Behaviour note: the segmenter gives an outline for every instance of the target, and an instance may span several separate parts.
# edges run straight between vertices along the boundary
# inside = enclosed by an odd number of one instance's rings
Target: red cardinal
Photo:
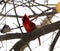
[[[22,19],[23,23],[23,25],[26,31],[29,32],[35,30],[33,29],[37,29],[36,25],[32,22],[31,22],[26,14],[25,14]],[[39,46],[41,43],[40,42],[40,38],[38,36]]]

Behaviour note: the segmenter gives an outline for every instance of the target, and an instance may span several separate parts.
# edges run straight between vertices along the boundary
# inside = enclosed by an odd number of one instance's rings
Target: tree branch
[[[54,51],[53,50],[58,39],[60,35],[60,30],[59,30],[52,43],[50,46],[50,51]]]
[[[47,15],[45,14],[50,15],[54,13],[52,12],[47,12],[49,13],[44,14],[46,13],[42,13],[33,15],[29,15],[30,19],[32,17],[38,16],[36,17],[41,16],[45,16]],[[0,13],[0,16],[2,16],[6,17],[4,16],[8,17],[12,17],[12,18],[17,16],[15,15],[8,15]],[[24,16],[17,15],[18,18],[22,18]],[[57,13],[55,12],[54,12],[55,15]]]
[[[57,22],[49,25],[47,25],[41,28],[28,33],[26,37],[25,33],[23,36],[24,39],[25,37],[28,42],[29,42],[37,38],[38,37],[50,32],[55,31],[55,30],[60,29],[60,22],[59,24],[60,21]],[[14,47],[10,50],[15,49],[13,50],[17,51],[18,48],[18,51],[21,51],[19,50],[23,51],[23,50],[26,46],[26,42],[25,44],[22,40],[18,42],[13,46]],[[43,32],[44,30],[44,34]],[[48,29],[49,29],[49,30],[48,31]]]
[[[36,39],[38,37],[54,31],[60,29],[60,21],[44,26],[40,28],[30,32],[29,33],[23,33],[23,37],[25,37],[26,39],[30,41],[30,40]],[[9,40],[10,39],[20,38],[21,35],[21,33],[7,33],[6,35],[0,35],[0,41],[6,40],[6,39]],[[44,33],[43,33],[44,30]],[[48,30],[49,29],[49,30]],[[28,38],[28,39],[27,38]]]
[[[23,33],[23,38],[24,38],[29,42],[37,38],[38,37],[39,37],[46,34],[54,31],[60,29],[60,21],[47,25],[35,30],[28,33]],[[12,39],[20,38],[22,36],[20,34],[22,33],[10,33],[9,35],[9,33],[6,35],[0,35],[0,41],[6,40],[7,38],[7,40]],[[20,41],[18,42],[23,44],[21,45],[20,43],[19,46],[20,48],[24,46],[25,45],[27,44],[21,41],[23,40]],[[16,45],[19,43],[16,43],[15,46],[18,47]],[[48,31],[48,29],[49,29],[49,30]]]

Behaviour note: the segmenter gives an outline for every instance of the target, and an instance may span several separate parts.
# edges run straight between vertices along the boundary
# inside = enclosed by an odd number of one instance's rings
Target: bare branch
[[[60,30],[59,30],[52,43],[50,47],[50,51],[54,51],[53,50],[58,39],[60,35]]]
[[[33,15],[29,15],[30,19],[32,17],[38,16],[37,17],[41,16],[45,16],[47,15],[45,14],[50,15],[54,13],[52,12],[47,12],[49,13],[44,14],[46,13],[42,13]],[[8,15],[0,13],[0,16],[3,16],[6,17],[4,16],[8,17],[12,17],[12,18],[17,16],[15,15]],[[17,15],[18,18],[22,18],[24,16]],[[55,15],[57,13],[55,12],[54,12]]]
[[[23,33],[23,38],[24,38],[29,42],[37,38],[38,37],[39,37],[46,34],[56,30],[60,29],[60,21],[53,23],[42,27],[31,32],[27,33]],[[6,40],[19,38],[22,36],[20,34],[22,33],[10,33],[12,34],[2,35],[0,37],[0,42],[1,40],[5,40],[8,39]],[[23,44],[24,45],[19,44],[19,47],[24,47],[22,46],[27,45],[23,42],[18,42]],[[48,31],[48,29],[49,29],[49,30]],[[22,41],[22,40],[21,39],[21,41]],[[18,43],[17,42],[17,44],[18,44]],[[15,43],[15,45],[16,45],[16,44]]]
[[[39,29],[35,30],[27,34],[24,34],[23,37],[26,38],[27,41],[30,42],[31,40],[34,40],[35,38],[43,35],[47,33],[51,32],[58,29],[60,29],[59,25],[60,26],[60,23],[59,23],[60,21],[57,22],[49,25],[47,25]],[[11,50],[14,49],[15,51],[17,51],[16,49],[18,49],[18,51],[20,51],[21,50],[22,51],[26,47],[26,43],[23,42],[22,40],[16,43]],[[44,33],[43,32],[44,31]],[[49,29],[49,30],[48,29]],[[27,35],[27,36],[26,35]],[[22,49],[22,50],[21,49]]]
[[[23,37],[24,37],[28,40],[30,40],[29,41],[34,39],[38,37],[46,34],[56,30],[60,29],[60,21],[47,25],[35,30],[28,33],[23,33]],[[0,35],[0,41],[4,40],[8,39],[7,40],[11,39],[20,38],[21,34],[22,33],[9,33],[5,35]],[[44,34],[43,32],[44,30]],[[49,29],[49,30],[48,31],[48,29]],[[27,38],[28,38],[28,39],[27,39]]]
[[[20,33],[9,33],[5,35],[0,35],[0,41],[7,40],[14,39],[18,38],[16,39],[20,38],[21,38],[21,37]]]

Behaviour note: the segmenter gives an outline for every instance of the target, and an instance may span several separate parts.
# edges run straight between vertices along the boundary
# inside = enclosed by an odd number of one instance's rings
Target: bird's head
[[[23,22],[27,21],[28,20],[29,20],[28,16],[25,14],[22,19]]]

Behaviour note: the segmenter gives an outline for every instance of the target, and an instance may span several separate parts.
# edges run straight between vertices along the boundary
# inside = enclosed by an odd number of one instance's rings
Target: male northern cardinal
[[[37,29],[36,25],[32,22],[31,22],[26,14],[25,14],[22,19],[23,23],[23,25],[26,31],[29,32],[35,30],[33,29]],[[41,43],[40,42],[40,38],[38,36],[39,46]]]

